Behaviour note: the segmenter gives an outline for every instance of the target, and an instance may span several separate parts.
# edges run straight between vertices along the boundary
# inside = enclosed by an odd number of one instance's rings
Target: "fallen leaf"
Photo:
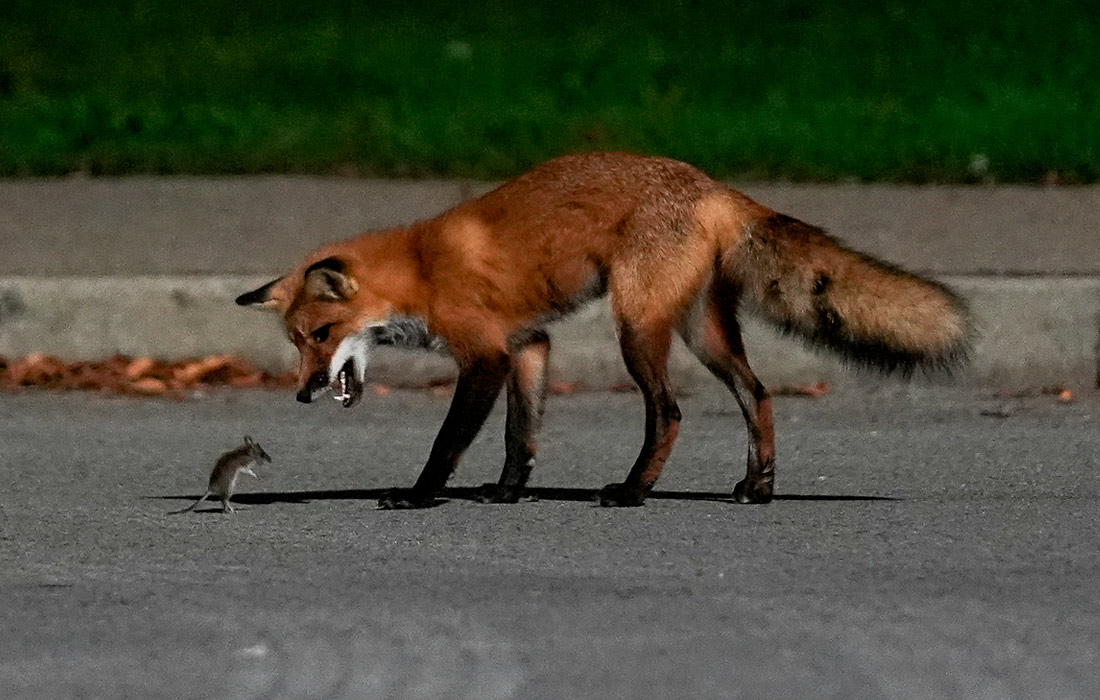
[[[131,380],[135,380],[142,377],[155,367],[156,361],[151,357],[145,356],[136,359],[129,363],[124,372],[125,376]]]
[[[264,380],[262,373],[256,372],[248,374],[240,375],[232,378],[227,381],[228,385],[234,388],[257,388],[263,386]]]
[[[128,389],[136,393],[144,395],[164,395],[170,390],[166,383],[160,380],[151,378],[145,378],[133,382],[128,385]]]
[[[785,385],[769,389],[769,393],[774,396],[799,396],[813,398],[817,398],[828,394],[832,387],[826,382],[822,381],[812,385],[793,385],[789,386]]]

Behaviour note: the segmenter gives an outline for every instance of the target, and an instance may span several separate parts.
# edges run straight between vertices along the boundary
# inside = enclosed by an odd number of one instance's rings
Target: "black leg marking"
[[[413,489],[395,491],[380,499],[379,506],[383,508],[418,508],[433,505],[437,495],[453,472],[461,456],[476,436],[491,410],[509,372],[510,362],[508,355],[502,352],[497,355],[477,359],[468,367],[462,369],[455,388],[455,392],[450,408],[433,445],[429,458]]]
[[[506,457],[499,483],[483,485],[478,500],[487,503],[515,503],[521,498],[535,461],[536,447],[536,435],[540,425],[545,405],[548,366],[547,361],[550,346],[549,337],[544,331],[536,331],[529,336],[521,350],[513,353],[511,370],[507,384],[507,414],[505,440]]]

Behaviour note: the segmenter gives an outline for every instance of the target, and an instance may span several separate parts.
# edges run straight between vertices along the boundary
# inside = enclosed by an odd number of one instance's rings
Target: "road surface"
[[[736,506],[726,497],[744,469],[745,432],[733,402],[717,395],[684,397],[681,436],[654,495],[642,509],[603,509],[590,500],[599,486],[624,477],[642,436],[642,408],[636,394],[594,394],[551,398],[533,482],[539,500],[507,506],[474,504],[467,489],[496,478],[503,456],[499,409],[462,463],[445,503],[423,511],[379,511],[374,500],[388,487],[411,485],[446,409],[447,399],[419,392],[369,396],[355,409],[297,405],[290,393],[236,392],[172,402],[38,393],[0,395],[0,698],[446,698],[450,699],[671,698],[961,698],[1100,698],[1100,398],[1093,394],[1065,404],[1049,395],[1002,399],[972,389],[883,386],[839,391],[818,399],[778,398],[779,499],[766,506]],[[228,517],[205,505],[198,513],[166,516],[200,494],[213,461],[248,432],[275,458],[257,480],[242,481],[237,513]]]

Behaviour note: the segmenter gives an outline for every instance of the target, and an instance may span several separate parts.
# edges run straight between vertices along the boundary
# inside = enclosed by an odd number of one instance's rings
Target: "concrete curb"
[[[0,276],[0,355],[12,357],[40,351],[70,359],[89,359],[117,353],[172,359],[218,353],[236,353],[267,369],[284,369],[297,359],[275,316],[234,306],[233,297],[268,280],[270,276],[207,276],[69,277]],[[955,379],[962,383],[1008,389],[1060,385],[1094,387],[1100,378],[1100,276],[1006,277],[959,275],[940,277],[970,302],[979,332],[971,367]],[[606,304],[594,304],[553,328],[552,380],[576,383],[587,388],[600,389],[630,381],[622,365]],[[749,317],[744,331],[751,361],[758,374],[770,385],[825,381],[850,383],[867,380],[867,375],[849,371],[829,356],[807,352],[797,341],[782,338]],[[453,364],[446,358],[420,353],[381,352],[371,373],[377,382],[418,387],[453,375]],[[719,386],[678,341],[671,361],[675,383],[685,390],[699,390]]]

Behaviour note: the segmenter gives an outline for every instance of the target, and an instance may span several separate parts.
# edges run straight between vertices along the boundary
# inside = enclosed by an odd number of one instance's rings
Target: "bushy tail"
[[[735,248],[726,252],[725,271],[741,289],[741,298],[752,309],[787,332],[800,336],[814,346],[825,346],[857,364],[909,374],[916,370],[948,370],[966,361],[972,328],[965,304],[946,287],[855,251],[850,250],[818,228],[778,213],[758,221]]]

